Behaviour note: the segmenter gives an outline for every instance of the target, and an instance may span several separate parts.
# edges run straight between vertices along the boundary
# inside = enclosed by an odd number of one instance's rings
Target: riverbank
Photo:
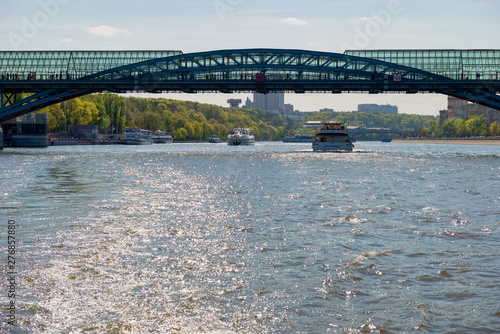
[[[448,144],[471,145],[500,145],[500,137],[487,137],[483,138],[393,138],[392,142],[403,143],[411,143],[434,144]]]

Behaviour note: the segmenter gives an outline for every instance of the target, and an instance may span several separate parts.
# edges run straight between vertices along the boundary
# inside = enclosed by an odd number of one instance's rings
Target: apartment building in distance
[[[398,114],[398,107],[387,104],[388,105],[368,104],[359,104],[358,107],[358,112],[379,112],[391,114]]]
[[[440,124],[449,119],[454,118],[460,118],[466,120],[470,117],[474,115],[482,115],[485,117],[488,126],[494,122],[500,124],[500,111],[477,104],[471,103],[468,101],[460,99],[453,97],[448,97],[448,106],[447,110],[440,111]]]

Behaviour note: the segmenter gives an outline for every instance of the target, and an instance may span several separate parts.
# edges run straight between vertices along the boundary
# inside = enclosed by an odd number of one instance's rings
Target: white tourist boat
[[[155,143],[161,144],[172,143],[172,136],[167,134],[159,129],[152,134],[152,142]]]
[[[314,151],[352,151],[354,147],[352,143],[352,139],[348,133],[343,123],[329,122],[321,122],[321,128],[317,130],[317,134],[314,137],[312,147]]]
[[[151,132],[152,131],[135,128],[125,128],[124,133],[124,135],[123,144],[132,145],[148,145],[152,144],[152,137]]]
[[[237,145],[251,145],[255,144],[255,136],[252,134],[250,129],[238,128],[234,128],[228,135],[227,140],[227,144],[230,145],[236,146]]]

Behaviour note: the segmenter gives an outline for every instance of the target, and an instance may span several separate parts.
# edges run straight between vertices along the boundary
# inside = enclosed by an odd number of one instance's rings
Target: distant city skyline
[[[165,0],[122,1],[70,0],[22,0],[3,3],[0,15],[0,50],[180,50],[185,53],[223,49],[270,48],[301,49],[343,53],[347,49],[500,49],[500,37],[496,32],[500,30],[500,2],[496,0],[417,1],[407,0],[350,0],[331,1],[321,0],[302,1],[294,0],[254,1],[232,0],[187,0],[183,1]],[[325,108],[332,108],[338,111],[356,111],[358,104],[368,103],[397,105],[400,113],[438,115],[439,111],[447,108],[447,96],[435,94],[377,94],[286,94],[286,101],[302,111],[313,111]],[[147,95],[211,103],[227,107],[227,98],[247,100],[253,94],[173,94]]]

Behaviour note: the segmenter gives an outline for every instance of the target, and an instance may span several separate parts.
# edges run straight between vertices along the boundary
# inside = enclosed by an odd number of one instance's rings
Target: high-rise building
[[[287,113],[293,113],[294,111],[294,106],[291,104],[284,104],[284,111]]]
[[[267,93],[269,94],[254,93],[254,97],[253,106],[254,108],[269,111],[284,111],[284,93]]]
[[[245,103],[244,107],[249,109],[254,108],[253,106],[254,104],[249,98],[248,96],[247,99]]]
[[[298,111],[294,110],[294,106],[290,104],[284,104],[285,97],[284,99],[285,93],[270,93],[266,94],[254,93],[254,99],[253,103],[248,97],[244,107],[250,108],[261,109],[271,113],[280,114],[281,116],[290,118],[297,121],[305,121],[305,116]]]

